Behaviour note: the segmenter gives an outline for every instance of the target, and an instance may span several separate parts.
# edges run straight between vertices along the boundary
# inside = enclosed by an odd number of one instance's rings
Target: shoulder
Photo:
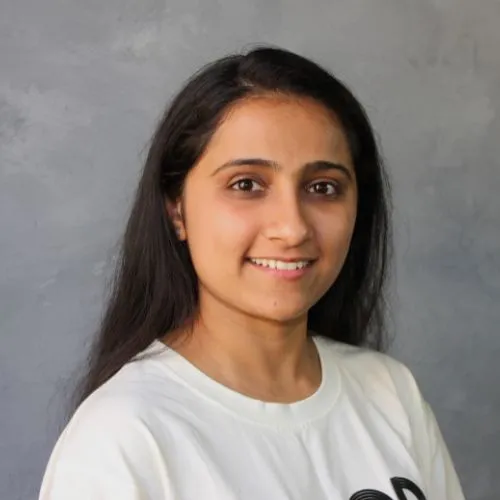
[[[415,407],[423,404],[422,397],[417,383],[411,370],[404,364],[390,355],[362,347],[352,346],[323,337],[319,337],[319,344],[324,354],[324,358],[336,366],[340,372],[344,384],[357,388],[371,398],[390,396],[399,400],[407,412],[411,412]]]
[[[367,375],[371,377],[376,374],[383,373],[395,378],[408,377],[412,378],[411,372],[407,366],[390,355],[364,347],[355,346],[336,341],[325,337],[317,337],[317,341],[320,345],[324,353],[354,375],[362,376]]]
[[[159,408],[167,408],[161,414],[161,423],[169,424],[176,412],[172,391],[177,390],[175,380],[162,371],[163,360],[141,353],[141,356],[125,365],[122,369],[81,403],[60,435],[50,456],[44,476],[41,498],[146,498],[161,498],[161,485],[157,484],[157,476],[152,473],[163,465],[158,459],[158,434],[160,426]],[[162,435],[162,442],[166,447],[171,441],[170,426],[166,425]]]
[[[137,390],[129,390],[133,385],[117,376],[86,398],[75,411],[59,438],[56,447],[64,460],[70,462],[76,459],[79,463],[83,459],[96,460],[96,449],[106,453],[114,453],[113,449],[131,450],[142,445],[144,432],[148,427],[148,410],[146,398]]]
[[[159,479],[163,464],[159,459],[158,444],[156,438],[157,427],[154,406],[158,404],[152,388],[147,385],[155,377],[145,371],[146,366],[123,369],[93,393],[80,405],[59,437],[48,461],[40,492],[40,499],[56,499],[71,498],[75,500],[94,498],[117,498],[135,500],[139,498],[165,498],[164,491],[165,485]],[[168,436],[163,440],[168,444]]]
[[[175,415],[182,399],[178,394],[185,394],[183,386],[169,371],[168,354],[148,349],[129,362],[118,372],[83,401],[76,410],[60,437],[60,442],[70,448],[91,447],[90,443],[101,439],[101,445],[113,446],[116,442],[122,447],[137,447],[140,441],[144,441],[145,434],[153,432],[160,412],[163,420]]]

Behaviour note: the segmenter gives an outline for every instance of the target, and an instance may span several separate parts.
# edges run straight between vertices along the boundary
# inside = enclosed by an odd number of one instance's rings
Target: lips
[[[310,266],[314,261],[311,259],[297,260],[289,261],[274,259],[248,258],[250,259],[247,259],[255,265],[266,268],[282,271],[294,271],[303,269]]]

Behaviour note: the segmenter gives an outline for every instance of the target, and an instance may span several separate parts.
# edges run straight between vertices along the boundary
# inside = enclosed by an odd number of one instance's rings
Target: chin
[[[270,307],[270,303],[259,307],[251,308],[255,311],[253,315],[265,320],[283,324],[295,322],[302,319],[307,315],[310,305],[298,304],[294,307],[293,304],[276,304],[275,307]]]

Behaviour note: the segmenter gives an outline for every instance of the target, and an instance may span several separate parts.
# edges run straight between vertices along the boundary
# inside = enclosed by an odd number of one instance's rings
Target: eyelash
[[[229,185],[230,190],[239,191],[245,193],[255,193],[260,192],[264,190],[258,181],[254,179],[250,178],[241,178]],[[334,192],[325,194],[323,193],[309,193],[315,195],[329,197],[335,197],[341,194],[341,185],[335,181],[331,181],[324,180],[312,182],[306,187],[306,191],[310,186],[327,185],[329,187],[333,188]],[[235,187],[242,183],[246,183],[249,182],[255,185],[260,185],[260,189],[250,190],[240,189]]]

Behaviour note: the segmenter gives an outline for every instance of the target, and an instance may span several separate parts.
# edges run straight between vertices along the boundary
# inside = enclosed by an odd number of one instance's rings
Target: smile
[[[311,260],[285,261],[270,259],[249,258],[249,261],[258,266],[270,269],[282,271],[295,271],[303,269],[310,266],[314,262]]]

